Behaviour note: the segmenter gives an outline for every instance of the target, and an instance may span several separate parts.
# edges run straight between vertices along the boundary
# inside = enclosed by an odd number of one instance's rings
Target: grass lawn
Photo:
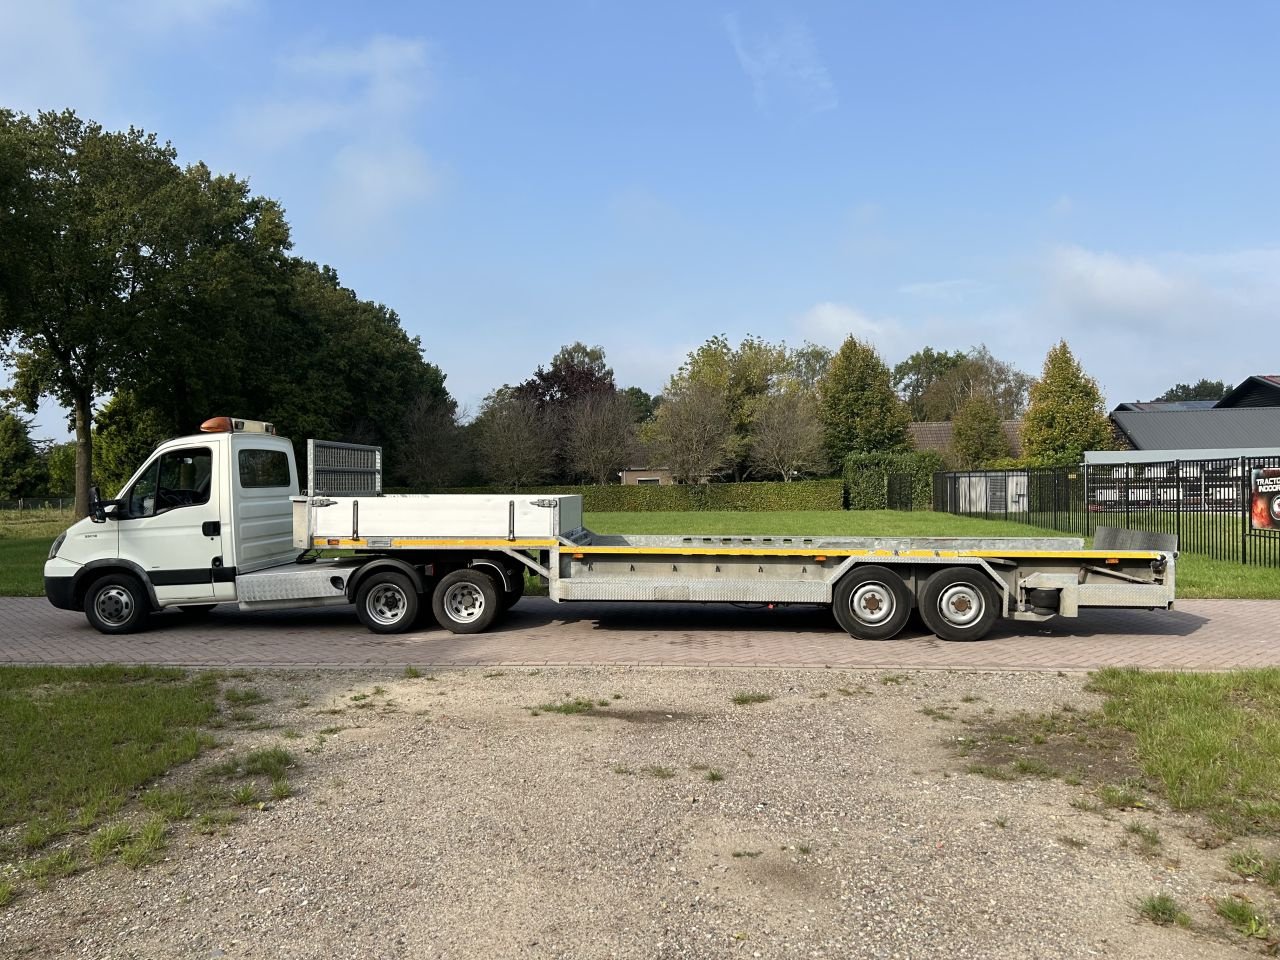
[[[617,534],[776,535],[1016,537],[1065,537],[1061,532],[1021,524],[931,512],[865,511],[815,511],[807,512],[751,513],[739,512],[595,513],[586,516],[587,525],[596,532]],[[1177,561],[1177,596],[1183,598],[1223,598],[1280,599],[1280,569],[1245,565],[1183,553]]]
[[[216,745],[211,731],[235,724],[247,729],[256,718],[243,708],[267,700],[252,687],[234,686],[221,690],[222,674],[143,666],[126,667],[112,665],[88,667],[0,667],[0,822],[0,908],[27,889],[105,862],[118,862],[135,869],[157,859],[175,822],[191,820],[201,832],[214,832],[236,817],[234,784],[258,794],[248,777],[261,776],[283,785],[283,771],[294,762],[284,750],[262,749],[210,768],[191,783],[162,789],[153,784],[166,773],[191,761]]]

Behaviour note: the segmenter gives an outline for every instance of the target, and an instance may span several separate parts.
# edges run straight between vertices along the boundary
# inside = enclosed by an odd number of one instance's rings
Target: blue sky
[[[290,3],[261,0],[0,0],[0,104],[27,111],[68,106],[111,127],[140,126],[174,142],[182,160],[236,173],[285,205],[299,255],[332,265],[360,295],[395,307],[461,402],[473,409],[493,386],[522,379],[575,338],[603,346],[621,384],[657,391],[689,350],[716,333],[836,346],[850,332],[872,341],[890,365],[925,345],[956,350],[980,343],[1035,374],[1049,346],[1064,336],[1112,402],[1149,398],[1176,382],[1280,372],[1280,57],[1280,5],[1265,3],[724,3],[710,2]],[[39,433],[60,435],[61,419],[42,410]]]

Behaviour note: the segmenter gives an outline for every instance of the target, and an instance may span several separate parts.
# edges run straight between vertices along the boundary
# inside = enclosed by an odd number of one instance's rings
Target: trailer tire
[[[480,633],[490,626],[501,611],[501,590],[492,577],[480,569],[461,569],[448,574],[440,580],[433,592],[432,606],[437,622],[448,631],[461,634]]]
[[[414,628],[418,615],[420,599],[411,579],[403,573],[389,570],[372,573],[362,582],[357,592],[355,604],[357,616],[363,625],[372,632],[380,634],[404,633]]]
[[[920,611],[926,626],[940,639],[948,641],[976,641],[986,636],[1000,614],[1000,595],[987,574],[978,567],[950,567],[933,574],[926,582],[920,596]]]
[[[134,576],[123,572],[102,576],[91,584],[85,594],[84,609],[88,623],[101,633],[115,635],[133,633],[145,629],[150,615],[150,600],[142,583]]]
[[[853,569],[837,585],[833,594],[833,613],[839,625],[855,638],[866,640],[887,640],[897,635],[906,623],[911,611],[912,601],[911,595],[900,576],[889,568],[878,566],[860,566]]]

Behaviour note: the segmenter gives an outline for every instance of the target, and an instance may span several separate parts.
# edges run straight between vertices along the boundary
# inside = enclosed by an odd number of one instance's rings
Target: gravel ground
[[[1087,790],[1054,781],[997,781],[970,774],[946,742],[994,706],[999,713],[1097,706],[1076,675],[565,668],[439,672],[434,679],[346,673],[263,674],[255,682],[273,701],[259,712],[278,728],[234,734],[234,749],[281,744],[298,755],[293,797],[253,811],[218,837],[180,829],[161,863],[138,871],[108,865],[24,894],[0,914],[0,955],[45,958],[717,958],[721,957],[1174,958],[1257,956],[1258,949],[1228,940],[1205,898],[1240,889],[1222,867],[1226,851],[1197,848],[1195,823],[1166,814],[1124,814],[1111,819],[1071,807]],[[1135,900],[1156,892],[1170,892],[1192,916],[1197,930],[1158,927],[1136,919]],[[1156,817],[1166,844],[1161,858],[1144,857],[1128,843],[1124,825],[1135,816]],[[595,715],[534,714],[529,708],[573,697],[606,701]],[[770,702],[737,707],[729,698],[739,690],[769,693]],[[957,719],[937,722],[919,711],[946,704]]]

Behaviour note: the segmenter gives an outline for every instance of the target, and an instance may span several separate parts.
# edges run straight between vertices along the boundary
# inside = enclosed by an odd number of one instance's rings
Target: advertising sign
[[[1280,530],[1280,467],[1254,468],[1251,473],[1251,510],[1252,528],[1260,530]]]

